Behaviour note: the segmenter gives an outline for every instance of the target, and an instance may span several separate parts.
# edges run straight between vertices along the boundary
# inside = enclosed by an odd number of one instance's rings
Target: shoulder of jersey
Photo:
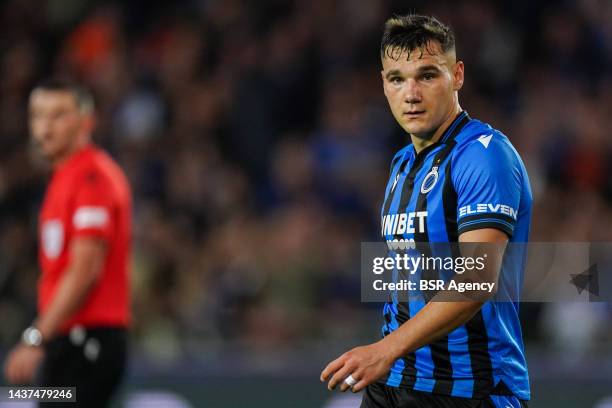
[[[396,163],[396,162],[402,158],[406,151],[410,149],[412,145],[410,144],[408,144],[398,151],[394,156],[392,160],[392,165]]]
[[[489,125],[474,119],[473,118],[456,138],[457,146],[454,153],[458,153],[467,149],[474,154],[493,155],[508,148],[512,149],[508,138],[501,132],[493,128]]]
[[[83,161],[75,176],[79,178],[84,178],[86,182],[95,180],[99,182],[104,180],[108,180],[112,175],[112,170],[114,163],[106,153],[100,150],[96,150],[93,155],[90,156],[88,160]]]

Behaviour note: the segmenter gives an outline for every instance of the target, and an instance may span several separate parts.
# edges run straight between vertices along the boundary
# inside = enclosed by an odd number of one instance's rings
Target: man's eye
[[[431,80],[435,78],[435,74],[431,73],[427,73],[423,74],[423,79],[426,80]]]
[[[396,85],[401,83],[403,81],[402,78],[398,77],[392,77],[390,80],[391,83]]]

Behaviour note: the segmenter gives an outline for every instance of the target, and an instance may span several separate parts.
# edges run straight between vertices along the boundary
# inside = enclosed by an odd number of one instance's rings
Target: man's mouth
[[[403,113],[404,116],[415,117],[413,116],[418,116],[426,112],[423,110],[415,110],[413,111],[407,111]]]

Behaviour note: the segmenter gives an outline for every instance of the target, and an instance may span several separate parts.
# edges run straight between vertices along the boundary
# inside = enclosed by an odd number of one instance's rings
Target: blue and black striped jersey
[[[465,111],[458,115],[439,140],[416,154],[413,145],[404,146],[393,158],[390,175],[381,212],[381,232],[390,247],[409,241],[434,243],[457,242],[460,234],[467,231],[484,228],[495,228],[507,233],[510,242],[528,242],[532,197],[526,170],[518,154],[505,135],[486,124],[469,117]],[[519,319],[518,302],[485,302],[481,309],[473,318],[444,337],[396,361],[385,381],[387,385],[446,395],[482,399],[490,394],[510,393],[521,399],[529,400],[530,390]],[[395,298],[384,305],[383,337],[420,311],[425,304],[424,300],[399,301]],[[522,280],[522,268],[517,268],[519,276],[512,276],[513,283],[520,288]]]

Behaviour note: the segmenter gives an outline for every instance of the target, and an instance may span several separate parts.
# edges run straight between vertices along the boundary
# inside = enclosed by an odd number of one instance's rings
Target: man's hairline
[[[388,56],[387,51],[391,48],[400,50],[400,54],[396,60],[399,60],[401,56],[407,53],[411,56],[413,52],[420,50],[421,54],[420,59],[423,55],[428,54],[432,56],[439,55],[446,55],[453,54],[455,64],[458,60],[456,53],[456,48],[454,45],[444,52],[443,45],[439,40],[435,39],[429,39],[426,43],[420,46],[409,49],[406,47],[395,46],[391,44],[387,45],[383,50],[381,58],[381,62],[386,58],[394,59]],[[431,53],[429,48],[432,44],[436,49],[442,52]]]
[[[67,88],[66,89],[62,88],[47,88],[43,86],[37,86],[31,90],[30,94],[28,99],[30,104],[34,95],[41,92],[54,93],[60,93],[69,94],[72,98],[75,105],[80,115],[89,115],[94,114],[95,109],[92,107],[81,106],[79,99],[75,91]]]
[[[428,52],[426,53],[433,57],[438,56],[442,56],[445,61],[444,65],[448,66],[450,70],[453,65],[460,61],[456,56],[455,49],[449,49],[448,51],[434,54]],[[384,71],[384,65],[383,63],[385,59],[388,60],[399,61],[401,58],[401,56],[409,52],[411,56],[413,51],[420,49],[423,49],[424,47],[416,48],[410,50],[402,50],[398,58],[394,58],[388,57],[386,53],[381,58],[381,71],[385,72]],[[416,60],[423,59],[424,53]],[[410,61],[409,57],[406,61]],[[452,53],[454,55],[449,55]]]

